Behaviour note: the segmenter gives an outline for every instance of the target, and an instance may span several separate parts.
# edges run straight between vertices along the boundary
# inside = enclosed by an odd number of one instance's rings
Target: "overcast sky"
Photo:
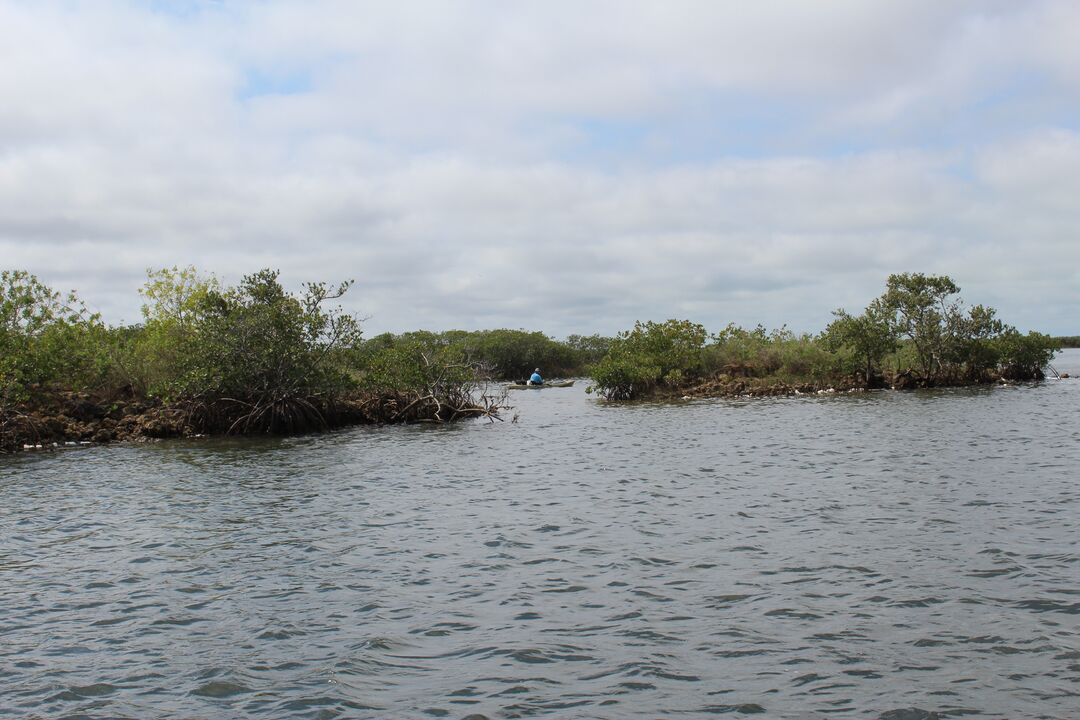
[[[1080,2],[1062,1],[864,0],[425,2],[166,0],[0,0],[0,269],[27,269],[58,289],[75,289],[110,322],[139,320],[139,290],[148,268],[192,264],[231,283],[263,267],[280,268],[285,285],[354,278],[346,307],[367,317],[366,332],[511,327],[565,334],[614,333],[640,319],[690,318],[715,331],[730,323],[820,331],[836,307],[858,310],[880,292],[891,271],[950,274],[968,302],[990,304],[1020,329],[1080,334]]]

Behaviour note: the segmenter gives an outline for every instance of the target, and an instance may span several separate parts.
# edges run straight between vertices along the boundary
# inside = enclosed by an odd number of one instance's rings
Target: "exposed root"
[[[368,392],[332,399],[321,396],[195,398],[167,405],[131,399],[95,398],[80,393],[59,393],[39,398],[32,407],[0,407],[0,452],[15,452],[27,445],[36,446],[80,442],[105,443],[120,440],[156,439],[205,435],[299,434],[361,424],[426,423],[442,424],[470,418],[483,418],[501,421],[500,412],[505,409],[506,394],[488,394],[486,386],[446,386],[435,392]]]

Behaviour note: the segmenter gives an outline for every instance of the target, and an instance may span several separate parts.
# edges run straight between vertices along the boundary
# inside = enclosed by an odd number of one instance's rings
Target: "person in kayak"
[[[543,385],[543,379],[540,373],[540,369],[536,368],[530,377],[527,384],[532,385]]]

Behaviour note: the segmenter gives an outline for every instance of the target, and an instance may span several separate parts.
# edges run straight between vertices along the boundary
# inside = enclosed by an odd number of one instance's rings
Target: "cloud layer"
[[[1068,34],[1080,24],[1080,8],[1069,2],[866,2],[637,3],[355,2],[7,2],[0,6],[0,267],[29,269],[58,288],[76,288],[112,322],[138,319],[138,288],[148,267],[194,264],[229,281],[265,266],[281,268],[285,283],[356,278],[349,307],[368,317],[368,331],[525,326],[552,334],[614,332],[640,319],[689,318],[717,329],[731,322],[818,330],[838,305],[856,310],[881,291],[887,273],[911,270],[951,274],[970,301],[989,303],[1020,327],[1072,334],[1080,330],[1080,47]]]

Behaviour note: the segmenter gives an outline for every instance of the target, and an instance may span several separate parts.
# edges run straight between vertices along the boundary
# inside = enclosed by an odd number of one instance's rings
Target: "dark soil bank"
[[[40,393],[34,400],[16,408],[0,411],[0,452],[50,448],[70,444],[101,443],[234,434],[291,434],[328,430],[352,425],[421,422],[447,422],[470,417],[498,418],[498,398],[483,398],[481,404],[427,395],[385,393],[361,395],[320,403],[308,398],[267,404],[263,411],[249,403],[224,400],[167,404],[127,397],[101,399],[85,392]],[[258,414],[257,424],[250,422]]]

